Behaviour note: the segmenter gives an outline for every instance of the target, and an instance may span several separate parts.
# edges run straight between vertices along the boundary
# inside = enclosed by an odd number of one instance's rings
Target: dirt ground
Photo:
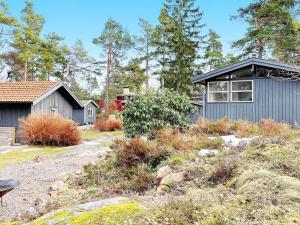
[[[15,179],[20,181],[21,185],[16,189],[4,196],[3,201],[6,203],[4,207],[0,207],[0,221],[3,222],[8,221],[20,215],[33,205],[35,200],[38,198],[44,199],[49,198],[48,191],[50,186],[56,181],[63,180],[68,175],[82,169],[83,166],[89,163],[96,161],[98,157],[106,153],[109,149],[108,145],[110,144],[115,137],[110,135],[104,135],[95,140],[85,141],[79,145],[70,147],[67,151],[61,154],[49,157],[46,157],[37,162],[33,161],[29,161],[17,164],[11,164],[0,170],[0,179]]]

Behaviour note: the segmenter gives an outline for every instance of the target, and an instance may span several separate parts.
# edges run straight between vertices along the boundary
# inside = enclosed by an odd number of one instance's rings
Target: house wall
[[[73,108],[72,106],[60,92],[56,91],[51,94],[38,103],[32,107],[32,111],[35,112],[50,113],[52,108],[57,108],[57,112],[63,116],[65,118],[72,119],[73,117]]]
[[[74,109],[73,112],[73,120],[80,125],[84,125],[85,124],[84,119],[84,109]]]
[[[0,106],[0,127],[15,127],[17,130],[19,127],[19,119],[23,117],[27,117],[30,114],[31,110],[31,104],[10,103],[4,104],[6,103],[1,103]]]
[[[96,112],[97,108],[96,107],[93,103],[89,103],[88,105],[84,107],[84,122],[85,124],[89,124],[94,123],[94,122],[96,118]],[[88,109],[93,109],[94,112],[93,117],[88,117]]]
[[[214,120],[222,118],[226,115],[231,120],[236,120],[241,119],[256,122],[264,118],[271,118],[279,122],[285,122],[296,126],[300,126],[300,81],[293,81],[277,80],[269,78],[257,78],[253,80],[254,97],[253,102],[247,103],[236,103],[232,102],[218,103],[207,103],[207,94],[205,100],[205,117]]]

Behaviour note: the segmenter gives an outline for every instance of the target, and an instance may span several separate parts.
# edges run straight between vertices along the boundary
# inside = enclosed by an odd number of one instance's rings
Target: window
[[[235,71],[236,72],[231,73],[231,79],[238,78],[244,78],[251,77],[255,76],[252,74],[254,74],[252,70],[252,68],[248,67],[247,68]]]
[[[231,101],[236,102],[252,102],[253,100],[253,81],[232,81],[231,84]]]
[[[228,80],[229,79],[229,75],[224,75],[222,76],[217,77],[214,79],[219,80]]]
[[[88,117],[93,117],[94,115],[94,110],[92,109],[88,109]]]
[[[53,113],[57,113],[57,108],[53,107],[52,109],[51,107],[51,112]]]
[[[215,82],[209,82],[208,85],[208,102],[227,102],[228,100],[228,92],[229,90],[228,85],[228,81],[219,81]]]

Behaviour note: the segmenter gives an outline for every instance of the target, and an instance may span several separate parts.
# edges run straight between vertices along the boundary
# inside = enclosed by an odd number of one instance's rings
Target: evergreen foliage
[[[197,61],[200,57],[198,51],[201,46],[203,39],[202,32],[203,24],[201,24],[202,14],[197,6],[195,8],[195,0],[166,0],[161,10],[159,18],[159,25],[156,31],[156,38],[155,43],[157,47],[156,53],[160,69],[159,71],[162,81],[163,87],[168,88],[172,88],[180,92],[190,95],[192,91],[192,87],[190,79],[194,76],[198,74],[199,70]]]
[[[185,95],[175,91],[171,91],[167,89],[165,89],[159,93],[149,92],[144,95],[137,95],[131,98],[128,102],[128,104],[125,109],[122,113],[122,120],[124,128],[125,134],[128,137],[133,137],[142,135],[146,135],[150,133],[154,133],[158,130],[168,125],[175,128],[184,129],[188,128],[191,122],[188,116],[190,113],[194,111],[194,107],[188,97]]]

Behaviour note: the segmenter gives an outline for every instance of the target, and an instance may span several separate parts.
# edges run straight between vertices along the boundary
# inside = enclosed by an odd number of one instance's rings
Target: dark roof
[[[91,103],[94,104],[98,109],[99,107],[99,105],[93,100],[80,100],[81,104],[85,107],[89,104]]]
[[[57,90],[58,90],[66,95],[67,99],[71,101],[75,105],[80,108],[82,108],[81,104],[74,94],[61,82],[51,81],[28,81],[24,82],[0,82],[0,103],[31,103],[34,105],[36,104]]]
[[[192,82],[195,83],[200,83],[208,79],[222,75],[235,70],[243,68],[248,66],[255,65],[263,66],[271,68],[280,69],[288,71],[294,71],[298,72],[300,71],[300,67],[298,66],[285,63],[276,61],[263,59],[255,58],[250,58],[227,66],[219,69],[202,74],[192,78]]]

